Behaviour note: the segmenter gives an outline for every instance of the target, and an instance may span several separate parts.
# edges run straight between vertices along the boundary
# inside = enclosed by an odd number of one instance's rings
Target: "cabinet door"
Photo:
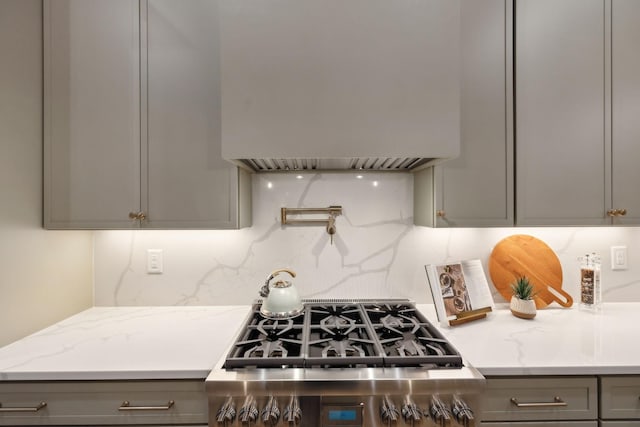
[[[511,2],[503,0],[463,1],[461,12],[462,77],[461,98],[461,152],[459,157],[434,168],[436,226],[513,226],[513,143],[512,110],[512,58],[511,51],[512,17]]]
[[[626,209],[626,216],[614,217],[614,223],[640,224],[640,202],[637,185],[640,181],[640,168],[637,163],[640,158],[640,51],[638,47],[640,40],[640,3],[636,0],[612,0],[612,166],[612,209]]]
[[[610,221],[605,214],[610,196],[608,145],[605,99],[607,89],[605,67],[605,9],[603,0],[517,0],[515,4],[516,124],[516,223],[520,225],[593,225],[606,224]]]
[[[136,225],[128,218],[128,212],[140,210],[140,164],[139,9],[137,0],[46,0],[44,4],[44,221],[46,228],[129,228]]]
[[[217,2],[205,0],[194,0],[187,2],[171,0],[149,0],[147,14],[147,46],[148,132],[147,169],[143,175],[147,180],[148,195],[143,200],[143,210],[149,214],[142,226],[153,228],[238,228],[238,188],[241,171],[221,158],[219,44]]]

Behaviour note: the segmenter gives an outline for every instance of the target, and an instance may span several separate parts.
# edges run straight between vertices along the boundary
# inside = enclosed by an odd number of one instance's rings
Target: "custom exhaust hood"
[[[255,171],[312,170],[408,170],[417,169],[458,155],[460,144],[460,97],[459,62],[460,5],[458,0],[219,0],[222,144],[222,157]]]

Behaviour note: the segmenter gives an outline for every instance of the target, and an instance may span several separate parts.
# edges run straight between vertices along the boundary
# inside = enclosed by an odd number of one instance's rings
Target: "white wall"
[[[41,0],[0,0],[0,247],[0,346],[19,338],[92,305],[92,234],[88,232],[50,232],[42,229],[42,10]]]
[[[433,229],[412,226],[412,178],[410,174],[381,173],[365,174],[361,180],[349,173],[304,174],[301,180],[293,174],[253,175],[254,223],[251,228],[235,231],[100,231],[95,233],[95,305],[172,305],[249,304],[256,298],[259,286],[271,270],[288,266],[298,273],[296,281],[303,298],[347,297],[404,297],[420,302],[431,301],[423,265],[469,259],[481,259],[488,277],[487,261],[494,245],[502,238],[512,234],[532,234],[544,240],[558,255],[563,266],[564,288],[578,301],[579,256],[595,251],[603,257],[603,284],[605,301],[640,301],[640,228],[531,228]],[[322,226],[281,226],[279,222],[280,207],[324,207],[342,204],[345,213],[336,220],[337,232],[333,246]],[[609,248],[613,245],[627,245],[629,253],[629,270],[612,272],[609,268]],[[146,275],[146,249],[163,249],[165,273],[161,275]],[[498,293],[493,294],[497,302],[504,301]]]

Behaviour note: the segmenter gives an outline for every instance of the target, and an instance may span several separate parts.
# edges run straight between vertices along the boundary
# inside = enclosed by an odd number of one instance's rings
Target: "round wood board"
[[[489,271],[492,282],[501,295],[509,302],[513,294],[511,287],[520,277],[526,276],[534,288],[534,298],[537,308],[544,308],[554,301],[564,307],[570,307],[573,303],[572,297],[562,289],[563,274],[560,262],[554,251],[543,241],[529,235],[520,234],[507,237],[496,244],[490,256],[489,263]]]

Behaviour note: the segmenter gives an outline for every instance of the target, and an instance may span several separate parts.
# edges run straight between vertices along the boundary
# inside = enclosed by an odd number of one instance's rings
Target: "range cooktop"
[[[260,312],[260,302],[256,302],[224,362],[223,369],[291,367],[296,368],[368,367],[391,367],[420,366],[430,368],[460,368],[464,365],[461,355],[415,307],[409,300],[306,300],[302,314],[289,319],[273,319],[264,317]]]

